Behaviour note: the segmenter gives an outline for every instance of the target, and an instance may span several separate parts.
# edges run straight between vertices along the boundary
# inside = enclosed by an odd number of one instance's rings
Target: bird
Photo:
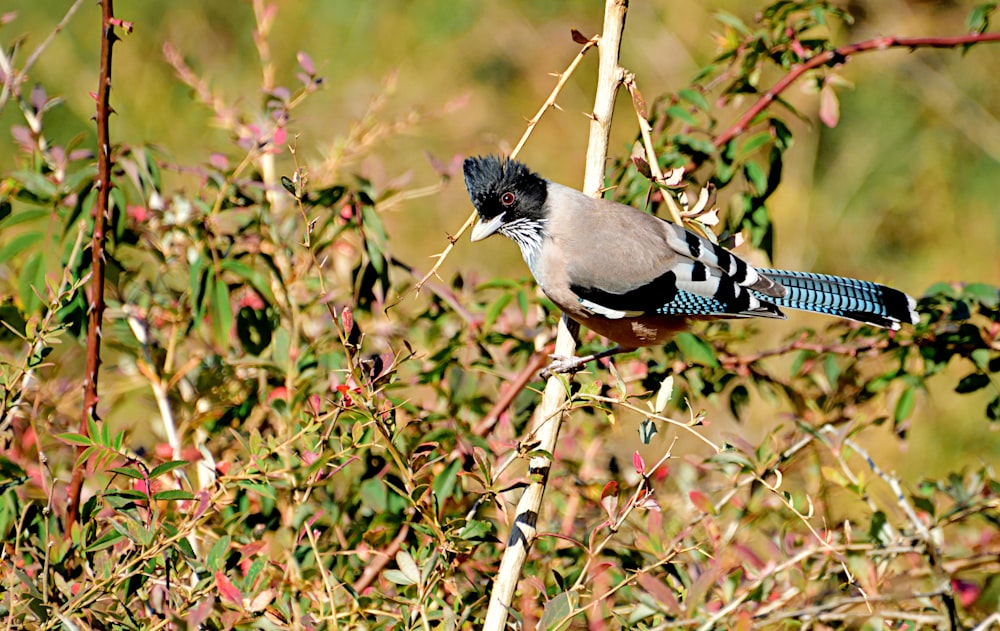
[[[827,314],[893,330],[918,321],[915,299],[901,291],[878,283],[823,274],[773,269],[758,269],[734,253],[684,227],[625,204],[589,196],[572,188],[545,179],[520,162],[506,157],[491,155],[466,158],[463,165],[465,185],[478,217],[470,232],[473,243],[498,233],[514,241],[538,286],[569,318],[615,343],[614,347],[600,353],[578,358],[555,357],[547,372],[575,372],[594,359],[666,342],[698,320],[755,317],[785,319],[784,308]]]

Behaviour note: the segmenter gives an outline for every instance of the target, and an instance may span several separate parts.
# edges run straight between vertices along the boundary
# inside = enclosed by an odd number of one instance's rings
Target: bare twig
[[[367,566],[362,574],[354,583],[352,587],[356,592],[360,593],[367,589],[378,576],[385,567],[396,555],[409,533],[409,525],[404,523],[398,534],[394,538],[385,549],[381,550],[379,555]]]
[[[657,184],[663,184],[665,178],[656,155],[651,135],[651,127],[648,121],[642,97],[639,91],[633,74],[628,72],[624,79],[625,84],[631,95],[647,158],[647,162],[654,180]],[[683,225],[680,208],[673,196],[665,192],[663,196],[671,216],[671,220],[678,225]]]
[[[101,0],[102,17],[101,24],[101,51],[100,74],[97,97],[98,173],[98,195],[94,210],[94,225],[91,248],[92,268],[92,281],[88,307],[88,333],[83,412],[80,424],[80,434],[88,435],[88,419],[97,420],[98,382],[104,308],[105,254],[105,223],[108,215],[111,186],[111,169],[112,163],[109,121],[112,110],[110,100],[113,44],[119,39],[114,28],[113,0]],[[77,467],[74,471],[69,491],[69,502],[65,532],[68,537],[79,515],[79,507],[84,474],[84,467]]]
[[[558,75],[558,81],[536,114],[529,120],[525,131],[510,155],[511,158],[515,158],[523,147],[535,127],[542,117],[549,109],[557,107],[556,100],[570,77],[579,65],[586,53],[599,43],[600,36],[594,36],[584,44],[579,53],[564,71]],[[435,256],[436,260],[433,266],[422,279],[418,281],[414,287],[414,291],[418,293],[427,281],[435,275],[465,231],[469,229],[475,221],[476,214],[473,210],[454,236],[448,235],[449,243],[444,250]]]
[[[562,377],[552,376],[548,380],[533,422],[534,434],[540,445],[536,448],[547,455],[533,457],[529,464],[531,481],[518,502],[514,521],[495,581],[483,629],[487,631],[499,631],[504,628],[515,589],[530,547],[537,534],[536,524],[551,466],[563,414],[566,389]],[[603,26],[599,49],[600,57],[598,82],[587,153],[584,192],[596,197],[601,194],[615,97],[624,75],[618,61],[620,46],[628,4],[627,0],[606,0]],[[564,316],[560,321],[555,350],[556,355],[572,355],[575,350],[577,326]]]
[[[63,17],[53,30],[34,50],[20,70],[15,70],[12,57],[7,56],[6,51],[0,49],[0,69],[5,73],[5,80],[0,95],[0,111],[2,111],[10,97],[15,91],[15,85],[25,80],[33,66],[58,34],[62,31],[79,8],[83,4],[83,0],[75,0]]]

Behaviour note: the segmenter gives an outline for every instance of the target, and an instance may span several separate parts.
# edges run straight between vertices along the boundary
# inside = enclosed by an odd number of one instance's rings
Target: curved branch
[[[977,33],[962,36],[948,37],[920,37],[910,38],[890,36],[876,38],[848,45],[821,53],[794,67],[780,80],[768,90],[729,128],[714,139],[713,143],[718,149],[746,130],[754,119],[758,115],[775,101],[777,97],[808,71],[826,65],[833,65],[845,63],[851,55],[865,52],[885,50],[893,48],[906,48],[913,50],[920,48],[953,48],[983,42],[1000,42],[1000,33]]]

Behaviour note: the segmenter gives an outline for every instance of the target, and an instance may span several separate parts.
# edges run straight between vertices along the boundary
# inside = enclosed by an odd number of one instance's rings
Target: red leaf
[[[665,583],[647,573],[639,572],[636,576],[637,581],[644,590],[658,601],[664,605],[666,610],[670,613],[676,614],[681,612],[681,607],[674,590]]]
[[[216,587],[219,592],[222,599],[228,601],[241,610],[243,607],[243,599],[241,593],[233,584],[223,572],[217,571],[215,574],[215,579]]]
[[[704,494],[698,491],[691,491],[689,494],[689,498],[696,508],[708,514],[714,514],[715,510],[711,500]]]
[[[353,329],[354,322],[352,310],[348,307],[346,307],[342,310],[341,317],[343,330],[346,337],[349,337]]]
[[[982,591],[981,587],[975,583],[966,580],[958,579],[951,579],[952,589],[956,592],[963,607],[968,608],[974,604],[978,599]]]

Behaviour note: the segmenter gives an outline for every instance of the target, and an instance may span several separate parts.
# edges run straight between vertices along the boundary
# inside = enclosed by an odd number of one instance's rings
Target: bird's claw
[[[540,372],[540,375],[544,380],[556,374],[566,374],[580,372],[588,362],[588,358],[584,358],[552,354],[548,356],[553,360],[549,365]]]

